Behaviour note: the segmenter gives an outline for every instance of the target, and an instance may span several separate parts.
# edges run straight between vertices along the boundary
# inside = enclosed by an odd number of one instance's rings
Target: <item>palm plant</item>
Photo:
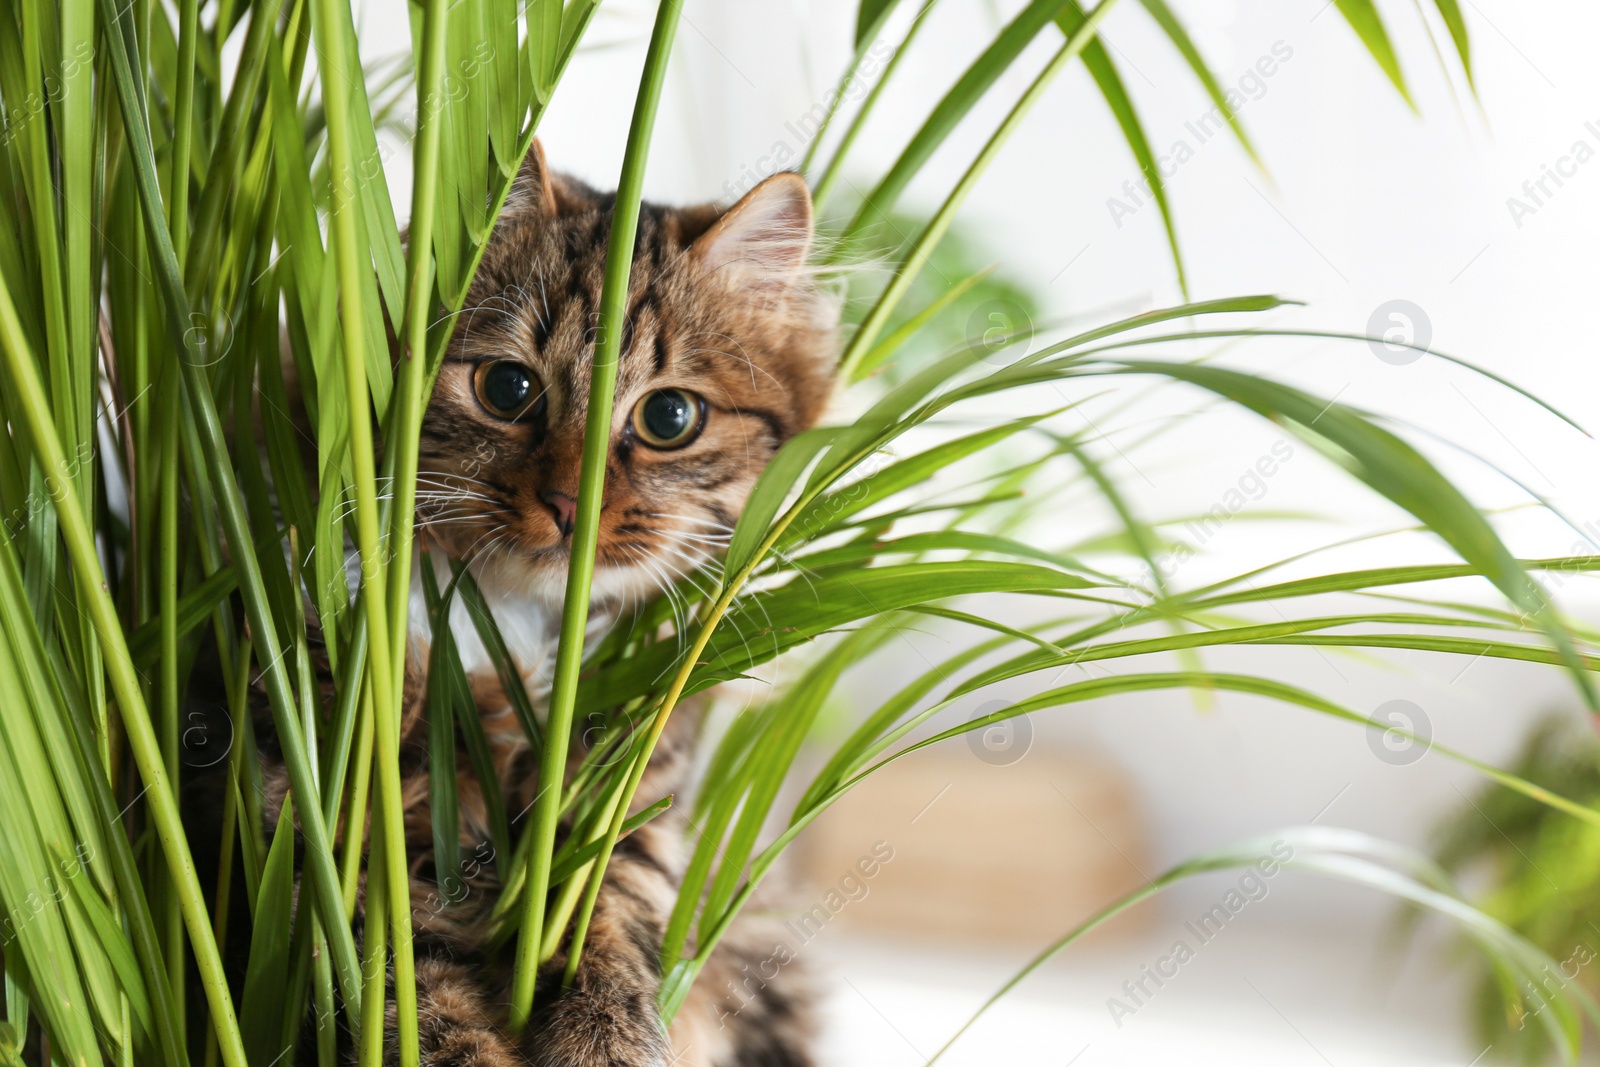
[[[1494,784],[1483,789],[1441,827],[1434,859],[1450,875],[1479,874],[1486,876],[1472,898],[1474,905],[1528,939],[1558,960],[1558,970],[1541,975],[1541,985],[1550,989],[1574,982],[1593,992],[1597,984],[1589,964],[1594,959],[1597,917],[1593,889],[1600,874],[1600,841],[1592,824],[1564,818],[1530,797]],[[1580,799],[1592,808],[1600,801],[1600,776],[1595,772],[1600,749],[1592,732],[1569,715],[1552,715],[1535,726],[1513,766],[1515,774],[1544,788]],[[1468,959],[1477,978],[1474,994],[1474,1031],[1485,1039],[1504,1042],[1513,1057],[1524,1064],[1549,1063],[1555,1050],[1545,1030],[1530,1023],[1537,1006],[1507,1001],[1500,995],[1503,976],[1479,960]]]
[[[272,1064],[313,1025],[322,1063],[331,1062],[336,1010],[357,1038],[362,1063],[381,1062],[386,978],[393,975],[400,1063],[418,1062],[409,885],[399,795],[398,721],[404,679],[420,414],[478,261],[542,116],[594,13],[596,0],[422,0],[409,6],[415,42],[413,115],[398,67],[363,69],[349,6],[336,0],[175,1],[8,0],[0,25],[4,224],[0,226],[0,620],[0,899],[6,912],[4,1057],[68,1062]],[[1152,187],[1183,275],[1160,172],[1116,64],[1095,33],[1117,1],[1031,0],[981,49],[852,213],[830,224],[837,260],[881,253],[891,267],[849,336],[840,364],[865,413],[792,440],[765,471],[722,554],[592,649],[584,641],[626,280],[653,124],[682,3],[666,0],[657,11],[620,178],[599,323],[580,498],[553,690],[542,727],[467,567],[443,589],[421,568],[434,617],[463,598],[541,756],[547,788],[524,821],[490,799],[501,941],[517,960],[509,1026],[529,1019],[538,964],[570,937],[574,967],[612,848],[671,797],[628,816],[654,743],[681,699],[798,652],[802,676],[729,726],[696,799],[701,837],[666,935],[661,1011],[669,1021],[719,939],[790,841],[857,780],[910,751],[1009,717],[1124,693],[1176,688],[1249,692],[1366,727],[1367,718],[1283,682],[1204,670],[1197,650],[1240,643],[1399,648],[1533,660],[1567,668],[1591,707],[1592,635],[1565,626],[1527,571],[1589,560],[1522,561],[1421,453],[1368,414],[1223,366],[1138,355],[1182,343],[1291,334],[1244,323],[1283,304],[1268,295],[1188,303],[1054,339],[1010,360],[1010,336],[919,359],[915,353],[981,276],[906,307],[965,199],[1056,74],[1083,61]],[[1077,403],[1130,377],[1185,383],[1286,426],[1438,536],[1454,561],[1275,582],[1269,566],[1194,590],[1170,588],[1154,558],[1157,540],[1095,458],[1095,441],[1053,429],[1050,410],[917,446],[918,431],[983,398],[1055,382]],[[872,710],[828,758],[773,841],[762,835],[810,725],[845,670],[875,653],[907,613],[989,632]],[[1351,833],[1293,831],[1291,865],[1377,886],[1456,919],[1507,976],[1534,975],[1548,958],[1499,922],[1465,905],[1437,870],[1404,850]],[[204,898],[176,800],[185,771],[184,698],[201,646],[216,648],[233,714],[217,899]],[[937,209],[889,248],[873,222],[896,210],[911,178],[1034,40],[1060,43]],[[1040,546],[1015,537],[1017,491],[1064,475],[1121,515],[1139,581],[1086,565],[1073,545]],[[1174,652],[1181,665],[1053,686],[977,721],[929,735],[922,725],[955,698],[1008,678]],[[430,759],[453,769],[457,742],[481,759],[482,733],[446,626],[430,654]],[[282,743],[295,815],[265,840],[245,689],[259,674]],[[410,221],[402,232],[385,179],[375,130],[392,120],[413,131]],[[1248,842],[1186,863],[1050,947],[1053,953],[1108,916],[1189,875],[1259,861],[1260,844]],[[1336,0],[1338,9],[1403,96],[1408,85],[1372,0]],[[1164,1],[1141,0],[1248,149],[1227,97]],[[1026,597],[1069,614],[1018,627],[951,606],[973,594]],[[1411,586],[1458,576],[1488,579],[1509,603],[1496,611],[1409,595]],[[878,92],[873,91],[811,167],[824,208]],[[1600,822],[1592,810],[1469,757],[1445,753],[1568,817]],[[307,617],[315,619],[338,679],[330,705],[310,685]],[[861,3],[856,52],[906,21],[894,0]],[[278,339],[285,336],[315,445],[309,463],[289,410]],[[1562,1048],[1575,1046],[1581,998],[1539,1013]],[[1433,6],[1470,80],[1469,42],[1455,0]],[[1362,615],[1318,613],[1316,599],[1354,592],[1378,598]],[[567,772],[575,721],[607,723],[575,771]],[[448,829],[437,836],[442,899],[463,860]],[[934,472],[966,469],[970,491],[949,500],[924,488]],[[229,988],[222,949],[248,941],[243,988]],[[454,778],[436,773],[431,808],[448,828]],[[348,917],[365,874],[366,937],[359,951]],[[370,850],[333,834],[371,817]],[[303,838],[303,899],[294,907],[295,826]],[[230,929],[228,897],[244,892],[251,922]],[[345,572],[350,545],[361,561],[354,594]],[[1284,612],[1272,623],[1247,618],[1256,605]]]

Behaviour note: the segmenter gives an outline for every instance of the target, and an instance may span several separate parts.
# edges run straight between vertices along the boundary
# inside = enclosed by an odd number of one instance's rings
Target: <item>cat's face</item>
[[[812,227],[809,193],[800,177],[782,173],[761,184],[731,209],[644,207],[632,265],[602,507],[594,594],[606,600],[647,594],[719,553],[757,476],[782,442],[816,422],[832,389],[835,308],[809,285],[803,271]],[[479,574],[518,592],[561,598],[574,517],[612,198],[549,171],[536,145],[484,256],[425,415],[420,454],[419,522],[450,553],[474,561]]]

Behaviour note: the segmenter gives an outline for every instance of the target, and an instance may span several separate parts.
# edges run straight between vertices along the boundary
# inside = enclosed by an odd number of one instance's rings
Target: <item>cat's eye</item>
[[[544,390],[537,376],[523,364],[507,360],[480,363],[475,369],[473,382],[475,395],[485,410],[497,418],[513,421],[540,413],[545,405]]]
[[[654,391],[641,399],[635,407],[632,418],[633,429],[638,438],[648,445],[658,449],[671,449],[686,446],[697,434],[704,423],[704,403],[697,395],[680,389],[663,389]]]

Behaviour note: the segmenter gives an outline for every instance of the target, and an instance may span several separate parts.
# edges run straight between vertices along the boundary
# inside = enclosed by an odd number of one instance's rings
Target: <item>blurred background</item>
[[[1157,152],[1172,157],[1167,183],[1194,298],[1270,292],[1306,302],[1274,315],[1281,328],[1401,335],[1514,380],[1586,426],[1600,425],[1594,314],[1600,222],[1600,7],[1571,1],[1466,0],[1477,92],[1437,53],[1447,42],[1432,5],[1381,4],[1417,106],[1400,99],[1328,0],[1172,0],[1214,72],[1242,98],[1240,117],[1266,165],[1258,168],[1229,135],[1203,136],[1209,100],[1140,6],[1122,5],[1103,29]],[[1445,822],[1514,840],[1483,802],[1481,780],[1427,748],[1259,700],[1174,694],[1042,712],[1004,734],[934,750],[877,781],[810,832],[796,879],[795,941],[818,968],[829,1003],[826,1064],[920,1064],[1032,953],[1098,907],[1200,850],[1297,824],[1349,827],[1432,849]],[[1223,874],[1183,885],[1066,953],[1013,993],[955,1047],[948,1062],[967,1064],[1469,1064],[1504,1060],[1516,1041],[1472,1029],[1471,974],[1446,932],[1427,924],[1401,939],[1390,899],[1289,873],[1270,880],[1208,940],[1190,931],[1239,881]],[[975,266],[991,261],[1013,294],[974,311],[967,333],[1109,319],[1182,299],[1165,234],[1118,128],[1080,66],[1057,80],[968,202],[957,237]],[[1524,556],[1600,551],[1598,445],[1513,392],[1450,363],[1360,341],[1294,338],[1232,346],[1219,357],[1391,417],[1486,509]],[[1208,410],[1179,388],[1143,393],[1065,417],[1104,420],[1102,457],[1147,521],[1198,516],[1242,492],[1249,505],[1224,524],[1163,527],[1197,553],[1170,556],[1172,584],[1188,587],[1317,547],[1403,526],[1403,517],[1277,428],[1236,411]],[[806,149],[803,120],[848,65],[855,4],[836,0],[689,0],[650,165],[646,195],[662,200],[729,200]],[[1545,715],[1580,719],[1569,682],[1554,670],[1504,661],[1269,648],[1208,653],[1207,666],[1274,675],[1495,764],[1510,765]],[[540,132],[553,165],[606,188],[614,186],[653,5],[608,0]],[[927,109],[1020,2],[940,2],[857,147],[853,168],[881,174]],[[1045,35],[919,177],[907,204],[933,207],[1055,43]],[[881,699],[956,637],[934,629],[910,634],[844,691]],[[1354,543],[1316,558],[1319,570],[1443,559],[1439,545],[1404,535]],[[1057,544],[1114,531],[1113,516],[1068,494],[1041,509],[1039,536]],[[387,3],[368,3],[360,23],[370,59],[409,49],[407,27]],[[1595,621],[1600,605],[1576,581],[1546,583],[1577,618]],[[408,202],[408,154],[390,159],[395,202]],[[967,719],[1020,690],[985,693],[952,715]],[[1560,870],[1538,871],[1555,895],[1584,890]],[[1558,506],[1572,526],[1527,505],[1538,497]],[[1163,964],[1181,939],[1195,951],[1181,966]],[[1485,587],[1462,586],[1460,599],[1494,603]],[[912,12],[909,4],[885,35],[897,41]]]

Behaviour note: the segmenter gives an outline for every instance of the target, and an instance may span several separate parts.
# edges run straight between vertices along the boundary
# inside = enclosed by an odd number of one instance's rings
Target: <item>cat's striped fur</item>
[[[732,208],[643,206],[628,298],[595,582],[597,610],[614,618],[716,554],[725,543],[751,485],[779,444],[817,421],[831,392],[836,308],[809,283],[804,266],[811,236],[810,195],[797,175],[770,178]],[[809,1065],[810,999],[800,966],[766,977],[776,940],[757,919],[742,920],[727,935],[670,1030],[663,1033],[656,1011],[660,940],[686,858],[684,802],[699,717],[691,706],[677,711],[650,765],[637,802],[641,807],[671,792],[680,799],[672,811],[620,842],[603,885],[573,990],[559,992],[564,949],[540,975],[539,1010],[527,1034],[515,1041],[502,1028],[510,988],[509,953],[487,953],[484,922],[498,895],[481,792],[464,753],[457,771],[464,862],[462,900],[437,906],[430,819],[420,635],[407,678],[402,747],[408,852],[412,868],[422,1063],[440,1067],[493,1067],[528,1064],[568,1067],[802,1067]],[[536,144],[505,206],[461,316],[424,421],[419,524],[436,547],[469,561],[486,592],[524,604],[522,665],[532,682],[544,672],[563,588],[612,198],[548,170]],[[492,670],[480,661],[472,679],[509,813],[524,812],[539,790],[538,767]],[[650,448],[630,419],[643,399],[663,389],[683,390],[702,400],[703,423],[690,443],[670,449]],[[509,420],[492,413],[481,397],[481,367],[509,359],[526,368],[542,390],[538,417]],[[262,743],[269,822],[281,806],[284,783],[270,736]]]

